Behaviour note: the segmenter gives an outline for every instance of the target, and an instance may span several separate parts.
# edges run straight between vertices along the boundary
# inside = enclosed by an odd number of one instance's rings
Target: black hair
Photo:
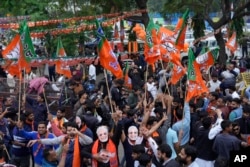
[[[212,123],[212,121],[211,117],[206,117],[202,120],[202,124],[205,129],[209,129]]]
[[[59,110],[63,113],[65,113],[65,107],[62,106],[57,109]]]
[[[250,105],[244,105],[243,108],[243,112],[246,113],[250,113]]]
[[[42,93],[41,92],[38,96],[44,100],[42,101],[45,101],[45,97],[46,98],[44,94]]]
[[[210,95],[214,97],[215,97],[216,101],[219,97],[219,94],[216,92],[211,92]]]
[[[183,109],[178,108],[176,111],[176,116],[178,119],[182,119],[183,115]]]
[[[240,126],[238,122],[237,121],[233,121],[235,122],[232,122],[232,125],[233,127]]]
[[[158,149],[161,153],[165,153],[167,158],[170,158],[172,155],[172,151],[171,147],[167,144],[163,144],[159,146]]]
[[[223,120],[221,123],[221,128],[224,130],[229,127],[231,127],[229,126],[233,123],[231,121],[227,120]]]
[[[47,123],[45,121],[41,121],[37,124],[39,125],[42,124],[46,126],[44,127],[47,127]]]
[[[232,101],[232,102],[236,102],[237,104],[241,104],[241,99],[237,98],[233,98]]]
[[[76,123],[74,122],[68,122],[67,125],[67,127],[72,127],[78,129],[78,127]]]
[[[43,158],[46,160],[48,160],[48,158],[50,155],[50,151],[54,150],[51,148],[45,148],[43,151]]]
[[[157,113],[160,115],[160,118],[164,117],[163,116],[164,109],[160,106],[158,106],[154,109],[154,113],[158,114]]]
[[[82,95],[86,93],[85,90],[81,90],[80,92],[79,90],[78,97],[80,99]]]
[[[156,117],[152,116],[150,116],[147,122],[147,125],[153,125],[154,122],[158,122],[157,121]]]
[[[141,154],[145,153],[145,149],[143,145],[141,144],[137,144],[133,146],[132,147],[132,152],[137,154]]]
[[[236,91],[236,87],[234,86],[230,86],[229,89],[233,91]]]
[[[34,113],[31,111],[25,111],[24,115],[26,118],[30,115]]]
[[[138,159],[138,160],[140,164],[140,165],[145,166],[147,166],[150,162],[152,159],[152,158],[149,154],[145,153],[144,153],[140,155]]]
[[[184,147],[185,153],[186,155],[191,157],[191,161],[193,162],[196,158],[197,156],[197,152],[195,147],[188,145]]]

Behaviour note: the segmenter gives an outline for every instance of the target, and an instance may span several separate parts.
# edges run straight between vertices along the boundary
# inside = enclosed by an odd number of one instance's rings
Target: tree
[[[209,0],[211,1],[203,0],[167,0],[165,4],[165,11],[172,12],[180,12],[188,8],[200,16],[200,18],[206,20],[213,29],[215,32],[215,37],[220,48],[218,61],[221,65],[226,63],[227,58],[225,50],[225,43],[223,37],[223,35],[221,31],[215,31],[217,30],[228,24],[235,24],[238,26],[233,26],[237,32],[237,36],[238,36],[242,35],[240,33],[242,28],[242,24],[238,22],[233,22],[242,19],[245,15],[250,15],[250,11],[248,11],[248,8],[250,8],[250,1],[248,0]],[[221,16],[218,21],[214,21],[209,15],[210,12],[216,12],[221,12]],[[231,12],[235,13],[234,14],[232,18],[231,17]],[[233,4],[234,9],[231,9],[231,4]]]

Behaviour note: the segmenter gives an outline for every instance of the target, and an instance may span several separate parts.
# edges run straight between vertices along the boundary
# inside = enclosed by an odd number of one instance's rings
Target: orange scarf
[[[85,124],[81,129],[80,132],[83,133],[86,131],[87,127]]]
[[[118,167],[118,160],[116,147],[114,143],[113,144],[112,140],[109,139],[107,145],[106,144],[106,149],[109,153],[110,152],[111,155],[115,155],[113,156],[111,156],[109,161],[110,165],[110,167]],[[98,150],[99,140],[97,139],[94,144],[92,148],[92,154],[97,154],[98,152]],[[94,159],[92,159],[92,167],[98,167],[98,164],[96,160]]]
[[[33,132],[34,130],[34,121],[32,121],[26,120],[25,123],[31,126],[32,130]]]
[[[61,120],[59,120],[56,118],[53,120],[59,129],[62,129],[64,121],[63,117]]]
[[[73,157],[73,161],[72,166],[75,167],[80,167],[81,165],[81,159],[80,152],[79,141],[79,137],[77,134],[74,141],[74,148]],[[71,140],[68,140],[68,144],[70,141]]]

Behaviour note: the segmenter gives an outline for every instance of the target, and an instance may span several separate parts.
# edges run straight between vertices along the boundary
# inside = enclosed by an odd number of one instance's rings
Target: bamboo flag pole
[[[46,96],[44,88],[43,89],[43,94],[46,107],[47,108],[47,112],[50,113],[48,105]]]
[[[22,85],[21,81],[22,83],[21,79],[22,81],[22,72],[20,72],[19,77],[19,102],[18,106],[19,104],[18,109],[18,122],[20,122],[21,110],[21,104],[22,98],[21,93]],[[20,69],[19,67],[20,71],[23,71]]]
[[[107,73],[105,69],[104,70],[104,75],[106,83],[108,94],[109,99],[108,97],[109,101],[111,110],[111,113],[114,113],[112,102],[111,97],[112,99],[110,91],[107,77]]]
[[[147,77],[148,73],[148,63],[146,67],[145,81],[145,101],[147,97],[146,98],[147,90],[146,86],[147,82],[147,79],[148,75]]]

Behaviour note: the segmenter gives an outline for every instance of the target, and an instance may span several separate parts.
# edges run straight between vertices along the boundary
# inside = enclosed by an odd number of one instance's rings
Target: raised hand
[[[27,147],[32,147],[36,142],[37,144],[37,140],[30,140],[27,145]]]

